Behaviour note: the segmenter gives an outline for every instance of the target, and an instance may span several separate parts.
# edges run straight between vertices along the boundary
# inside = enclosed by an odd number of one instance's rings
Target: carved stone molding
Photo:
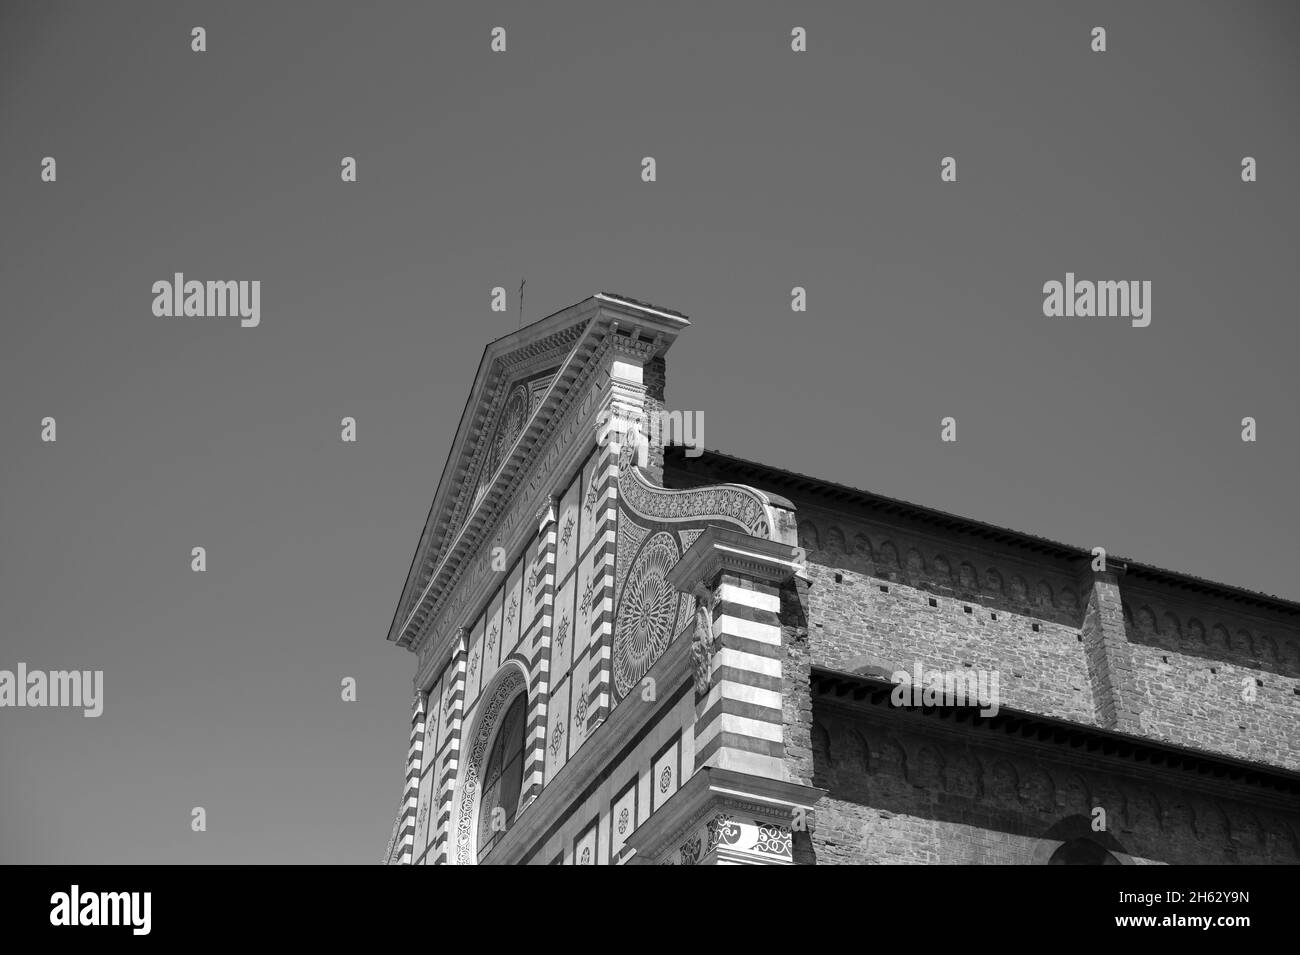
[[[494,739],[501,719],[518,694],[527,692],[527,679],[521,667],[510,661],[499,672],[480,709],[473,732],[469,737],[469,753],[462,771],[455,803],[457,815],[454,853],[457,864],[472,864],[475,860],[478,817],[479,778],[483,762]]]
[[[639,330],[634,328],[630,334],[620,332],[620,322],[614,320],[611,324],[609,335],[612,348],[618,356],[632,358],[636,364],[643,365],[650,361],[663,347],[663,334],[657,334],[650,338],[641,336]]]
[[[668,523],[683,521],[712,521],[725,522],[743,529],[753,536],[768,539],[780,539],[789,522],[777,518],[778,511],[791,509],[789,502],[744,485],[730,484],[688,489],[666,489],[653,483],[635,463],[636,448],[630,443],[623,448],[623,458],[620,462],[619,481],[620,499],[630,512],[645,521]]]
[[[697,771],[663,806],[629,836],[624,852],[635,852],[635,864],[793,864],[791,850],[793,828],[813,828],[813,806],[826,791],[809,786],[750,775],[716,767],[706,767]]]
[[[752,536],[728,527],[711,525],[698,537],[669,574],[669,580],[679,591],[693,594],[699,581],[712,581],[720,573],[729,573],[749,579],[778,586],[784,583],[799,571],[800,565],[796,550],[792,545]]]
[[[693,593],[695,604],[695,628],[692,640],[692,658],[694,669],[694,686],[697,694],[707,694],[712,682],[713,656],[715,649],[715,639],[713,625],[713,611],[719,599],[716,594],[704,580],[696,584]]]

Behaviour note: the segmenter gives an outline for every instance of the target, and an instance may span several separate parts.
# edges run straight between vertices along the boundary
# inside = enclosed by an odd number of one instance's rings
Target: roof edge
[[[744,483],[754,483],[753,475],[773,481],[786,490],[795,489],[801,493],[836,497],[843,501],[877,509],[881,508],[919,520],[954,526],[968,533],[1027,548],[1040,553],[1046,552],[1060,559],[1092,559],[1091,550],[879,494],[743,458],[720,451],[706,449],[701,457],[693,459],[694,463],[712,462],[724,469],[748,478]],[[1269,609],[1291,616],[1300,616],[1300,601],[1293,600],[1164,568],[1108,553],[1108,560],[1127,565],[1126,577],[1153,581],[1198,592],[1215,594],[1225,599]],[[675,464],[686,459],[680,448],[668,448],[665,455]],[[686,464],[680,469],[689,473],[692,465]]]

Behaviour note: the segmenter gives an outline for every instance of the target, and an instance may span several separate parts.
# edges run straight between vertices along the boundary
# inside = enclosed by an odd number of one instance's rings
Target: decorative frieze
[[[729,864],[792,865],[793,832],[813,827],[813,806],[826,791],[802,784],[756,776],[717,767],[705,767],[698,770],[678,791],[626,840],[626,848],[635,852],[634,863],[669,865]]]
[[[653,522],[702,521],[717,521],[735,524],[757,537],[770,538],[777,523],[772,503],[766,494],[742,485],[721,485],[695,489],[671,490],[658,487],[651,483],[638,468],[626,466],[632,462],[624,460],[620,469],[620,497],[627,509],[643,520]],[[624,452],[625,460],[630,453],[629,448]]]

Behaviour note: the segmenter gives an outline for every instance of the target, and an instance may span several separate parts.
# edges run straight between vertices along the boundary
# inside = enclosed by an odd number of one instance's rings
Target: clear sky
[[[384,639],[483,346],[519,321],[489,310],[490,289],[527,280],[525,321],[607,289],[686,312],[694,322],[668,356],[668,404],[704,413],[706,446],[1028,532],[1298,599],[1296,308],[1300,17],[1293,3],[494,3],[7,3],[0,20],[0,668],[103,669],[106,701],[98,720],[63,710],[0,709],[0,862],[362,862],[379,861],[402,795],[414,659]],[[260,280],[262,323],[154,317],[151,286],[179,271],[192,278]],[[1066,276],[1152,282],[1152,322],[1044,318],[1042,285]],[[940,443],[940,418],[957,417],[958,442]],[[357,444],[338,440],[343,415],[358,419]],[[340,182],[341,157],[357,157],[359,181]],[[791,314],[793,285],[808,288],[808,312]],[[507,53],[490,53],[489,30],[507,28]],[[789,50],[794,25],[808,28],[808,53]],[[942,157],[957,158],[958,182],[939,182]],[[1108,52],[1091,52],[1089,30],[1107,27]],[[190,572],[191,547],[207,548],[207,573]],[[190,51],[191,27],[207,28],[207,53]],[[1258,158],[1259,182],[1240,181],[1245,155]],[[1239,440],[1245,415],[1257,417],[1259,442]],[[57,418],[57,443],[39,441],[43,417]],[[658,182],[640,181],[642,157],[656,157]],[[57,182],[40,182],[42,157],[57,159]],[[208,832],[190,831],[192,807],[206,808]],[[357,701],[340,700],[342,678],[357,679]]]

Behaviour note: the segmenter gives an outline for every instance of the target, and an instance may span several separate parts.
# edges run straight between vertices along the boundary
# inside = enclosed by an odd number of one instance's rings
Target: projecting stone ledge
[[[714,767],[705,767],[696,772],[684,786],[628,838],[623,854],[634,853],[630,864],[695,865],[747,864],[792,865],[792,832],[812,828],[814,805],[826,790],[791,782],[766,778]]]

